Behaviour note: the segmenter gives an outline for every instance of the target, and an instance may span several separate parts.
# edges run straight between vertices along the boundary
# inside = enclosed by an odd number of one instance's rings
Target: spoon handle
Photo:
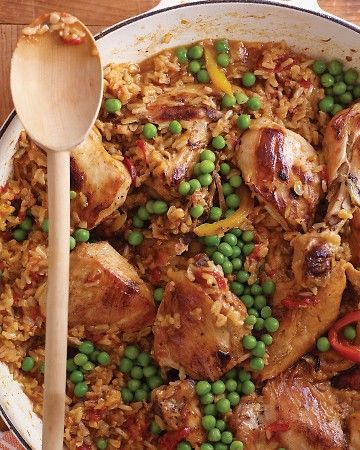
[[[70,189],[70,151],[47,151],[48,183],[49,235],[48,268],[48,277],[46,315],[45,369],[43,427],[43,450],[63,450],[65,399],[68,320],[69,270],[70,205],[69,193]]]

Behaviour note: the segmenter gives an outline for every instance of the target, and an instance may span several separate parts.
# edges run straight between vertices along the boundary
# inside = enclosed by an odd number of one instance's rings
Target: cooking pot
[[[248,41],[277,41],[284,40],[297,50],[313,57],[330,59],[335,57],[347,62],[353,67],[360,67],[360,50],[359,46],[360,28],[343,20],[322,11],[315,0],[247,0],[239,1],[213,0],[190,2],[171,0],[163,0],[157,7],[146,13],[129,19],[114,25],[98,34],[96,38],[104,65],[110,62],[138,62],[161,50],[206,38],[224,38]],[[0,362],[0,413],[11,430],[27,449],[41,449],[41,420],[33,413],[30,401],[23,392],[20,385],[13,380],[6,365]],[[11,170],[11,160],[19,133],[22,127],[16,113],[12,112],[0,129],[0,186],[5,184]]]

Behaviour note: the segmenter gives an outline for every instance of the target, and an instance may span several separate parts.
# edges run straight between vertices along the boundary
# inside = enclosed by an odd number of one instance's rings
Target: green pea
[[[108,444],[106,439],[102,438],[98,438],[100,439],[97,439],[96,444],[97,449],[101,450],[105,450],[106,449]]]
[[[242,105],[242,104],[246,104],[249,98],[248,97],[245,93],[241,92],[236,92],[234,95],[236,99],[237,104]]]
[[[254,330],[256,331],[260,331],[264,328],[265,324],[265,320],[262,318],[258,317],[254,326]],[[250,309],[248,312],[249,313],[250,313]],[[252,312],[251,312],[252,315],[254,313]]]
[[[272,316],[272,310],[270,306],[264,306],[261,310],[260,314],[263,319],[267,319],[267,318]]]
[[[88,391],[88,387],[86,383],[84,382],[79,382],[81,383],[77,383],[74,388],[74,395],[79,398],[82,397],[84,397]]]
[[[188,69],[190,73],[194,74],[198,73],[201,69],[201,65],[199,61],[195,60],[192,60],[188,65]]]
[[[211,404],[205,405],[203,409],[205,415],[216,415],[216,408],[214,404],[212,402]]]
[[[69,377],[70,381],[76,384],[83,381],[84,377],[83,373],[79,370],[74,370],[70,375]]]
[[[312,70],[318,75],[319,75],[323,74],[326,70],[326,65],[323,61],[319,60],[315,60],[312,66]]]
[[[236,105],[236,100],[234,96],[229,94],[225,94],[222,99],[222,103],[221,104],[223,108],[231,108]]]
[[[251,123],[251,119],[250,115],[246,114],[241,114],[237,119],[236,123],[238,128],[242,130],[245,130],[249,128]]]
[[[182,181],[179,186],[178,189],[179,194],[185,196],[189,194],[191,189],[190,183],[186,181]]]
[[[240,369],[238,375],[239,381],[244,382],[251,379],[251,377],[250,373],[243,369]]]
[[[252,97],[247,101],[247,105],[250,110],[255,111],[259,110],[262,106],[262,103],[260,98],[256,97]]]
[[[226,146],[226,142],[223,136],[219,135],[217,136],[215,136],[212,140],[212,145],[214,148],[219,150],[224,148]]]
[[[232,273],[233,271],[233,266],[230,260],[225,259],[224,263],[222,264],[222,268],[225,275],[228,275]]]
[[[160,303],[163,297],[164,293],[164,289],[161,287],[159,287],[155,289],[153,294],[154,298],[154,300],[158,303]]]
[[[257,319],[256,316],[250,315],[248,315],[245,320],[245,324],[250,326],[254,326],[256,322]]]
[[[221,380],[217,380],[211,384],[211,390],[214,395],[219,395],[224,393],[225,391],[225,383]]]
[[[209,393],[205,394],[200,397],[200,403],[203,405],[207,405],[213,403],[214,399],[214,398],[213,394]]]
[[[217,52],[220,53],[228,52],[230,47],[229,46],[228,40],[224,39],[220,39],[222,40],[217,40],[214,45]]]
[[[200,161],[210,161],[214,163],[216,159],[216,155],[215,154],[212,150],[206,149],[202,151],[200,155]]]
[[[199,59],[203,56],[204,50],[202,46],[198,45],[193,45],[188,51],[188,56],[192,59]]]
[[[220,414],[225,414],[229,412],[231,408],[231,406],[229,400],[225,398],[223,398],[219,400],[215,403],[216,409]]]
[[[240,187],[242,183],[242,179],[240,175],[234,175],[230,177],[229,180],[230,185],[234,188],[236,188]]]
[[[119,370],[124,373],[129,373],[131,370],[133,366],[133,362],[129,359],[125,357],[124,357],[120,360],[119,365]],[[96,359],[97,361],[97,358]]]
[[[230,173],[231,168],[229,164],[227,163],[221,163],[220,168],[220,172],[222,175],[226,175]]]
[[[226,204],[229,208],[236,209],[239,207],[240,203],[240,199],[238,195],[234,193],[229,195],[226,198]]]
[[[88,356],[82,353],[77,353],[74,357],[73,359],[75,364],[78,366],[83,366],[88,360]]]
[[[35,364],[35,362],[33,358],[29,356],[27,356],[23,358],[21,365],[21,369],[25,372],[30,372],[33,368]]]
[[[200,172],[203,174],[208,174],[212,173],[215,169],[215,163],[209,160],[204,160],[200,162]],[[200,179],[199,181],[201,182]]]
[[[359,76],[358,72],[354,69],[348,69],[348,70],[344,72],[344,80],[346,84],[351,85],[355,84],[357,81]]]
[[[150,123],[146,123],[143,128],[143,134],[145,138],[150,140],[151,139],[155,138],[157,134],[157,128],[154,124]]]
[[[201,421],[203,428],[207,431],[211,430],[211,429],[215,428],[216,422],[216,418],[212,415],[206,415],[202,417],[202,421]]]
[[[153,209],[155,201],[151,199],[152,200],[148,200],[145,205],[145,210],[146,210],[148,214],[154,214],[154,209]],[[142,206],[141,208],[143,208]],[[149,216],[148,217],[149,219]]]
[[[342,106],[338,104],[334,104],[334,106],[331,112],[332,115],[334,116],[339,112],[343,110],[343,107]]]
[[[88,241],[90,237],[90,233],[87,229],[81,228],[80,228],[76,230],[75,231],[73,234],[74,240],[75,238],[76,242],[86,242]]]
[[[352,92],[346,92],[340,96],[339,99],[340,104],[345,106],[349,104],[353,101],[353,97],[351,93]]]
[[[161,386],[163,384],[163,380],[162,380],[161,376],[157,375],[153,375],[155,376],[149,377],[148,382],[149,387],[152,389],[154,389]]]
[[[205,245],[209,246],[213,246],[217,247],[220,243],[220,238],[218,236],[214,235],[210,236],[206,236],[204,237],[204,241]]]
[[[325,352],[329,351],[331,347],[328,338],[324,336],[325,337],[321,337],[317,340],[316,345],[319,352]]]
[[[240,397],[238,393],[236,392],[231,392],[227,395],[227,399],[229,400],[231,406],[235,406],[239,404],[240,400]]]
[[[237,243],[237,238],[234,234],[230,233],[226,233],[222,239],[222,241],[227,243],[233,247],[235,247]]]
[[[247,380],[243,382],[241,388],[241,392],[245,395],[249,395],[255,392],[255,386],[253,382],[249,380]]]
[[[226,422],[224,420],[220,419],[219,418],[216,422],[216,428],[220,430],[220,431],[224,431],[226,428]]]
[[[235,258],[231,260],[231,261],[233,265],[233,269],[236,270],[236,271],[241,269],[243,264],[241,259],[239,258]]]
[[[219,251],[215,251],[212,256],[212,259],[215,264],[219,264],[219,265],[223,264],[225,260],[225,256],[221,253]]]
[[[110,98],[105,100],[105,107],[108,113],[115,113],[121,110],[122,104],[120,100],[116,98]]]
[[[233,259],[237,258],[242,259],[240,258],[241,252],[241,247],[240,249],[241,243],[242,242],[238,242],[236,246],[233,247],[233,253],[231,258]]]
[[[166,202],[160,200],[156,200],[154,203],[153,208],[155,214],[160,215],[165,214],[168,210],[169,207],[168,206]]]
[[[330,87],[334,85],[335,81],[334,77],[329,73],[324,73],[323,75],[322,73],[321,80],[320,78],[322,86],[326,88]]]
[[[139,228],[143,228],[145,224],[143,220],[139,218],[136,214],[133,218],[133,223],[134,227]]]
[[[355,338],[357,333],[355,327],[349,325],[345,327],[344,328],[342,332],[342,333],[345,339],[350,340],[356,339]]]
[[[74,362],[73,358],[69,359],[68,358],[66,365],[66,370],[69,372],[71,372],[77,369],[77,365]]]
[[[192,450],[192,448],[190,444],[186,441],[181,441],[181,442],[177,444],[176,450]]]
[[[130,374],[133,379],[137,379],[141,380],[143,377],[143,369],[139,366],[134,366],[131,370]]]
[[[255,337],[251,335],[247,335],[243,337],[242,342],[243,347],[248,350],[251,350],[255,348],[257,343],[256,337]]]
[[[253,307],[254,301],[254,297],[246,294],[247,295],[242,295],[241,299],[244,304],[248,309]],[[240,271],[238,274],[239,275]]]
[[[233,440],[233,436],[231,432],[229,431],[223,431],[221,437],[221,441],[225,444],[231,444]]]
[[[335,76],[341,74],[343,70],[343,64],[338,60],[332,60],[328,65],[328,71],[331,75]]]
[[[139,348],[135,345],[129,345],[125,348],[124,352],[124,356],[131,360],[133,360],[137,359],[137,358],[140,353],[140,352]]]
[[[27,236],[27,235],[26,231],[20,228],[18,228],[14,230],[12,234],[13,237],[16,241],[21,242],[25,240]]]
[[[145,206],[140,206],[137,211],[137,216],[143,221],[147,221],[150,217],[150,215],[148,211]]]
[[[193,218],[197,219],[197,218],[201,217],[204,212],[204,207],[201,205],[194,205],[190,210],[190,214]]]
[[[225,183],[222,185],[224,196],[226,197],[231,194],[233,193],[233,187],[229,184],[231,183]]]
[[[261,371],[264,367],[264,361],[262,358],[258,357],[252,357],[250,361],[250,367],[255,371]]]
[[[222,211],[220,207],[211,207],[209,213],[210,220],[215,221],[216,221],[220,220],[222,215]]]
[[[69,239],[69,248],[71,252],[76,246],[76,241],[74,237],[72,236],[70,236]]]
[[[354,98],[356,99],[360,98],[360,85],[358,85],[354,87],[353,92]]]
[[[257,319],[255,325],[258,323],[258,320],[262,321],[262,328],[264,325],[264,319],[260,318],[259,316],[259,312],[254,308],[248,308],[247,312],[248,312],[249,315],[252,315],[256,317]]]
[[[273,340],[272,336],[268,334],[263,334],[261,337],[261,341],[267,346],[271,345]]]
[[[272,295],[275,291],[275,284],[272,279],[267,279],[262,285],[262,291],[264,295]]]
[[[277,319],[273,317],[268,317],[270,318],[265,319],[265,327],[267,330],[267,331],[272,333],[278,330],[279,326],[279,323]]]
[[[103,351],[99,353],[97,360],[99,364],[105,366],[109,365],[110,361],[110,356],[107,352]]]
[[[133,246],[137,246],[141,244],[143,241],[144,236],[143,235],[140,231],[132,231],[128,236],[128,238],[127,239],[129,244]]]
[[[130,389],[126,388],[122,388],[121,391],[121,395],[123,402],[127,404],[127,403],[131,403],[133,400],[134,396]]]
[[[254,301],[254,307],[258,310],[260,310],[266,306],[267,302],[266,297],[263,295],[256,295]],[[255,286],[254,284],[253,286]]]
[[[201,184],[199,180],[195,179],[193,179],[189,180],[190,187],[190,191],[189,194],[193,194],[196,191],[200,189],[201,189]]]
[[[323,111],[324,112],[328,112],[328,113],[332,111],[334,104],[334,98],[329,96],[327,96],[321,100],[320,101],[318,107],[319,105],[319,110]]]
[[[219,442],[221,439],[221,432],[216,427],[208,432],[208,436],[207,436],[209,441],[212,442]]]
[[[243,254],[246,256],[250,255],[254,249],[254,244],[252,243],[248,243],[244,245],[242,249]]]
[[[160,436],[162,434],[162,430],[155,420],[151,422],[150,429],[151,433],[157,436]]]
[[[176,49],[176,54],[177,58],[181,64],[184,64],[188,62],[187,53],[187,48],[185,47],[180,47]]]
[[[26,216],[22,222],[20,223],[19,228],[25,231],[30,231],[32,228],[33,223],[31,217],[27,216]]]
[[[262,357],[265,355],[266,349],[264,342],[260,341],[257,341],[256,345],[252,350],[252,355],[258,357]]]
[[[77,196],[77,192],[72,190],[70,190],[70,195],[69,193],[70,199],[70,200],[74,200],[76,197]]]
[[[244,446],[242,442],[240,441],[233,441],[230,446],[230,450],[243,450],[244,448]]]
[[[205,248],[205,252],[210,258],[216,250],[216,247],[207,247]]]
[[[243,74],[242,79],[242,84],[246,87],[250,87],[254,85],[256,81],[256,77],[254,73],[250,72],[247,72]]]
[[[230,63],[230,59],[228,54],[224,53],[219,53],[221,54],[218,54],[216,59],[217,63],[220,67],[227,68]]]
[[[141,384],[140,380],[134,379],[130,379],[128,382],[128,389],[134,393],[140,388]]]
[[[134,397],[136,401],[146,401],[148,395],[146,390],[142,389],[139,389],[135,391]]]
[[[237,281],[241,283],[246,283],[248,281],[249,277],[249,273],[245,271],[239,271],[237,275]]]
[[[42,229],[44,233],[48,233],[49,229],[49,223],[48,218],[45,218],[42,223]]]
[[[78,348],[80,352],[86,354],[86,355],[90,355],[94,350],[94,346],[92,342],[90,341],[83,341],[79,346]]]
[[[176,120],[172,120],[169,124],[169,129],[172,134],[180,134],[182,130],[182,127],[180,122]]]
[[[155,375],[156,375],[157,371],[157,369],[153,366],[146,366],[148,367],[144,367],[143,371],[144,375],[146,378],[150,378]]]
[[[212,444],[208,443],[202,443],[200,447],[200,450],[214,450],[214,446]]]
[[[229,257],[232,255],[233,251],[232,246],[225,242],[221,242],[218,247],[218,251],[221,253],[225,256]]]
[[[342,81],[335,83],[333,87],[333,94],[336,95],[341,95],[345,93],[347,89],[347,85]]]
[[[210,77],[207,70],[206,69],[202,69],[197,72],[196,77],[199,83],[203,83],[204,84],[209,83],[210,79]]]

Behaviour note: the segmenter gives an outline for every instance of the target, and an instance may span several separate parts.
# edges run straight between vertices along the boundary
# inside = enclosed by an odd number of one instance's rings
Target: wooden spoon
[[[40,17],[24,29],[13,55],[11,67],[11,91],[16,110],[27,132],[36,144],[47,152],[47,166],[49,221],[49,243],[46,323],[45,375],[43,424],[43,449],[54,450],[63,448],[68,320],[69,258],[70,214],[70,151],[84,140],[95,121],[101,103],[103,83],[101,62],[93,37],[88,29],[77,19],[65,13],[52,13]]]

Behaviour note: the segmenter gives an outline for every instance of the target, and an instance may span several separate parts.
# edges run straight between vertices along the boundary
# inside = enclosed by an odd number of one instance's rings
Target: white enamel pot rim
[[[98,34],[96,38],[104,64],[114,61],[131,60],[138,61],[160,50],[207,37],[228,37],[234,39],[257,40],[258,36],[262,36],[261,40],[275,41],[283,38],[299,49],[299,41],[314,55],[325,53],[327,57],[339,56],[345,60],[351,49],[352,64],[360,68],[360,53],[357,49],[360,35],[360,28],[343,20],[322,11],[315,0],[244,0],[240,1],[220,0],[212,0],[187,2],[183,0],[162,0],[159,6],[146,13],[114,25]],[[18,383],[14,382],[5,364],[0,363],[0,413],[4,418],[9,427],[27,449],[41,449],[41,421],[31,410],[31,403],[22,391]],[[0,129],[0,186],[5,182],[11,169],[11,157],[21,125],[13,110]],[[171,41],[167,45],[161,38],[164,34],[174,30]],[[179,26],[179,22],[184,17],[189,28],[184,25]],[[204,19],[208,15],[208,22]],[[154,45],[150,44],[154,39]]]

